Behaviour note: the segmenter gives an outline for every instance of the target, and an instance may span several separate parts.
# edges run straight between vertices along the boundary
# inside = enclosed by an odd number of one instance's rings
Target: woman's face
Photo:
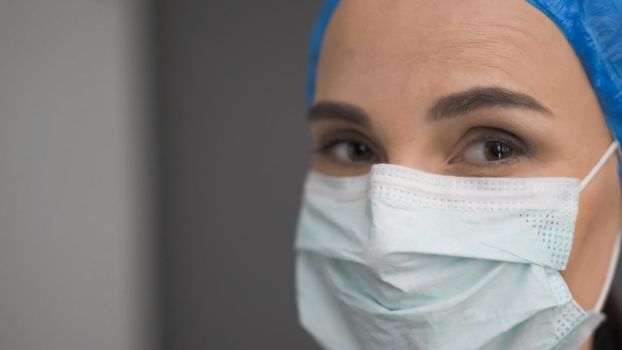
[[[316,147],[312,165],[315,170],[341,177],[366,173],[374,162],[394,163],[433,173],[462,176],[492,176],[515,177],[551,176],[585,177],[612,141],[596,97],[578,59],[563,35],[549,18],[524,0],[489,1],[343,0],[334,14],[326,31],[319,59],[315,99],[309,115],[309,125]],[[603,283],[613,238],[620,227],[620,191],[616,157],[611,157],[602,170],[582,193],[574,243],[568,269],[563,272],[576,300],[585,308],[592,307]]]

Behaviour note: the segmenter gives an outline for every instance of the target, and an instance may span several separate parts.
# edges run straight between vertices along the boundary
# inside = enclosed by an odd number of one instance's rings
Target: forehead
[[[565,84],[585,83],[586,79],[579,62],[563,35],[545,15],[524,0],[485,1],[479,0],[455,0],[433,1],[405,0],[344,0],[336,10],[327,29],[319,58],[316,99],[331,98],[354,102],[379,100],[399,104],[416,99],[423,101],[436,95],[479,85],[496,85],[520,90],[544,98],[560,98],[558,91]],[[571,91],[565,98],[571,98]]]

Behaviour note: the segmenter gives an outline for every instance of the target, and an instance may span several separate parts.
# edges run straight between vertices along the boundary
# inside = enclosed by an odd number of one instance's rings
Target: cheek
[[[578,216],[571,254],[567,267],[561,274],[566,281],[575,300],[585,309],[592,308],[601,292],[609,266],[612,249],[617,234],[621,227],[622,221],[622,196],[619,178],[617,172],[617,161],[610,160],[600,172],[581,193]]]
[[[608,162],[581,193],[580,197],[579,210],[571,254],[566,271],[561,271],[567,281],[572,292],[576,294],[581,305],[588,305],[591,300],[589,289],[595,289],[591,293],[595,295],[600,292],[600,279],[604,277],[605,270],[609,263],[608,259],[615,236],[622,226],[622,196],[620,182],[617,169],[618,163],[617,159],[610,159]]]

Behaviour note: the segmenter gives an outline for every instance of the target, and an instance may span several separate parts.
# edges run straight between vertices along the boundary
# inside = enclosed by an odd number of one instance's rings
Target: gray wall
[[[158,2],[157,11],[158,103],[159,109],[160,199],[161,255],[163,322],[160,334],[166,349],[317,349],[312,340],[299,328],[295,306],[293,238],[303,176],[309,158],[310,140],[306,132],[304,90],[308,39],[312,21],[321,4],[319,0],[275,1],[207,1],[171,0]]]
[[[15,350],[125,350],[152,348],[149,332],[152,309],[149,251],[146,161],[143,84],[144,5],[142,0],[107,1],[99,0],[0,0],[0,349]]]

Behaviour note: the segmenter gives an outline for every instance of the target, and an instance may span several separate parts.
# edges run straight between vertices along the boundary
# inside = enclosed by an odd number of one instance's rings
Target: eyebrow
[[[433,121],[446,119],[467,114],[478,109],[499,107],[524,109],[539,112],[548,116],[553,116],[552,112],[540,102],[534,98],[526,94],[499,87],[477,87],[442,97],[436,101],[432,107],[427,112],[427,119]]]
[[[495,86],[489,87],[477,87],[441,97],[430,107],[426,115],[426,120],[435,121],[442,120],[465,115],[479,109],[499,107],[525,109],[539,112],[546,116],[553,116],[551,110],[533,97],[526,94]],[[308,122],[320,120],[341,120],[353,123],[368,129],[371,125],[371,119],[363,108],[348,103],[324,100],[314,103],[309,109],[307,115]]]
[[[365,110],[355,105],[343,102],[327,101],[321,101],[313,104],[309,109],[307,116],[308,122],[311,122],[319,120],[340,120],[353,123],[365,128],[369,128],[371,125],[371,119]]]

